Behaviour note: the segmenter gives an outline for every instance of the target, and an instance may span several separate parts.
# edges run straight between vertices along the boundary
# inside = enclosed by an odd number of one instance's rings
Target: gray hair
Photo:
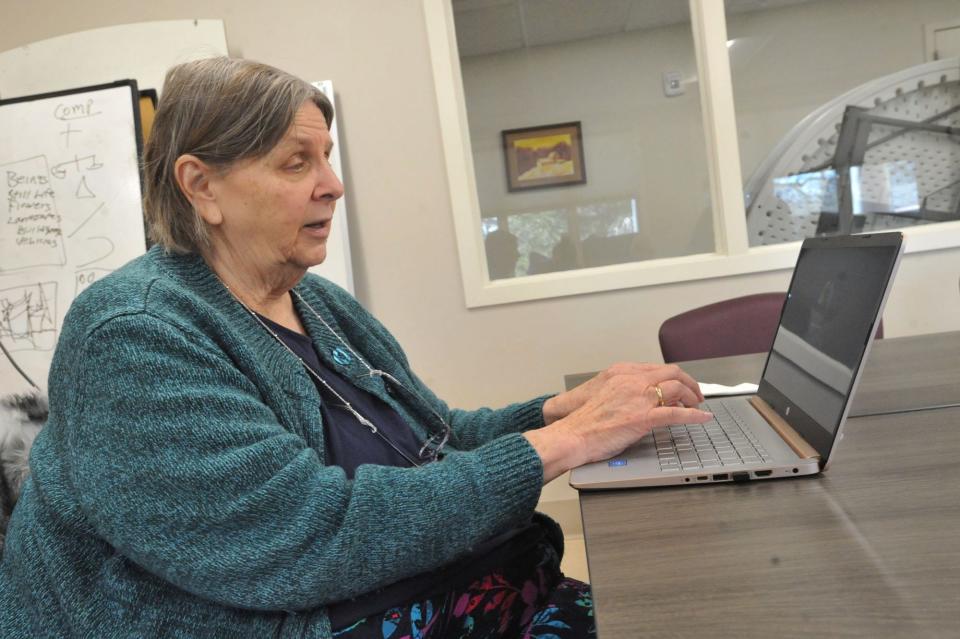
[[[237,161],[264,156],[280,142],[292,124],[297,110],[305,103],[312,102],[320,109],[329,127],[333,119],[333,107],[322,92],[297,77],[270,66],[247,60],[218,57],[185,63],[173,67],[167,72],[150,137],[144,152],[144,209],[150,239],[170,251],[181,253],[197,253],[210,245],[208,229],[178,185],[174,171],[176,161],[182,154],[192,154],[218,171],[227,171]]]

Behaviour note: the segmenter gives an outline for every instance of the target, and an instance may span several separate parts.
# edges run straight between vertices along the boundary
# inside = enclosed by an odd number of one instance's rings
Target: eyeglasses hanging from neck
[[[404,458],[413,466],[418,467],[442,458],[442,450],[450,439],[451,428],[445,419],[435,410],[433,406],[387,371],[375,368],[356,352],[348,342],[295,290],[290,291],[367,371],[368,376],[381,378],[387,387],[401,393],[416,405],[426,409],[428,414],[436,421],[440,428],[428,427],[429,435],[419,450],[416,461],[392,441],[370,420],[359,412],[355,407],[331,386],[327,381],[284,342],[282,338],[232,291],[221,278],[222,285],[252,317],[286,350],[303,366],[305,370],[325,388],[357,421],[361,425],[369,429],[373,435],[377,436]]]

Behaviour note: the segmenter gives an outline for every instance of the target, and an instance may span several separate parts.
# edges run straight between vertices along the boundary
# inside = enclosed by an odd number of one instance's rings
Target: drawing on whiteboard
[[[96,101],[92,98],[88,98],[69,103],[60,103],[56,104],[53,114],[56,119],[66,122],[66,129],[60,133],[65,137],[65,147],[70,148],[70,134],[82,133],[83,129],[72,129],[72,121],[75,120],[93,117],[100,115],[101,111],[95,110]],[[82,196],[78,194],[78,197],[94,197],[92,194],[88,196]]]
[[[96,268],[91,268],[75,272],[75,285],[74,298],[96,281],[103,278],[108,274],[112,272],[112,269]]]
[[[127,80],[113,85],[81,88],[60,93],[0,101],[0,387],[20,393],[46,377],[68,307],[90,286],[144,251],[139,168],[136,83]]]
[[[95,111],[95,99],[90,96],[84,99],[80,99],[68,104],[62,103],[57,103],[54,109],[54,117],[60,120],[66,121],[86,118],[95,116],[100,114],[100,111]]]
[[[81,133],[84,131],[81,129],[72,129],[72,123],[68,122],[66,127],[60,134],[65,138],[64,146],[69,149],[70,145],[70,135],[73,134]]]
[[[87,199],[96,198],[96,196],[90,189],[86,182],[86,178],[82,176],[76,191],[76,198],[81,199]]]
[[[44,282],[26,286],[21,286],[0,290],[0,341],[4,342],[5,348],[9,352],[29,350],[50,351],[55,347],[57,328],[55,323],[57,282]]]
[[[0,273],[41,266],[62,266],[67,262],[62,236],[61,217],[57,209],[55,192],[50,183],[46,156],[40,155],[1,165],[6,197],[2,199],[4,215],[0,227]]]
[[[67,239],[71,238],[93,218],[97,213],[101,211],[105,205],[102,201],[93,211],[89,216],[85,218],[83,222],[67,235]]]
[[[90,260],[77,266],[80,268],[84,268],[90,265],[103,260],[113,254],[115,246],[114,242],[109,238],[105,236],[94,236],[85,239],[92,240],[101,240],[107,243],[109,246],[105,247],[105,252],[98,257],[92,260]]]
[[[79,173],[84,171],[97,170],[103,167],[103,163],[97,163],[96,154],[92,154],[80,158],[74,155],[74,159],[57,164],[52,167],[50,173],[54,178],[62,179],[66,177],[68,169],[72,168]],[[82,166],[81,167],[81,163],[86,163]]]

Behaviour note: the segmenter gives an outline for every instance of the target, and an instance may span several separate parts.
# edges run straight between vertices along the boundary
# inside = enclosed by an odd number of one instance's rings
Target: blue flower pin
[[[351,363],[353,358],[351,356],[346,350],[341,347],[338,347],[333,350],[332,354],[334,361],[342,366],[345,366]]]

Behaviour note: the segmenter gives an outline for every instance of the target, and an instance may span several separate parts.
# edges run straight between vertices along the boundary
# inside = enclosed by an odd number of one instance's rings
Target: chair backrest
[[[772,345],[786,294],[777,292],[750,295],[726,300],[694,309],[670,318],[661,325],[659,339],[665,363],[763,352],[767,352]],[[882,320],[877,329],[877,339],[884,337]]]
[[[660,327],[659,338],[664,361],[668,363],[688,360],[703,359],[768,351],[773,341],[786,294],[777,292],[749,295],[702,306],[667,319]]]
[[[47,398],[37,393],[24,395],[13,395],[0,397],[0,556],[2,556],[8,522],[29,472],[29,452],[36,437],[46,420],[49,412]]]

